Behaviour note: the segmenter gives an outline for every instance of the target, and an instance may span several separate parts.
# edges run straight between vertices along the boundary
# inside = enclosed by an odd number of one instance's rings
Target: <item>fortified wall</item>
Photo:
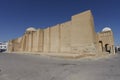
[[[99,46],[98,45],[99,52],[107,52],[115,54],[114,41],[113,33],[111,29],[108,27],[107,27],[102,30],[103,31],[97,34],[98,38]]]
[[[79,14],[73,15],[71,18],[71,20],[64,23],[55,25],[56,26],[49,27],[45,29],[36,29],[31,27],[27,29],[23,36],[19,38],[9,41],[9,52],[35,52],[52,53],[64,53],[81,54],[95,54],[99,52],[99,51],[102,52],[103,46],[101,49],[101,45],[98,43],[100,42],[99,39],[102,40],[99,35],[101,34],[97,34],[94,29],[94,23],[92,14],[90,10],[87,11],[83,12]],[[104,43],[104,40],[103,41]]]

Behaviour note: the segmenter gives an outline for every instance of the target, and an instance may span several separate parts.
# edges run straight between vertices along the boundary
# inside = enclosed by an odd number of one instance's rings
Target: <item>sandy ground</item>
[[[120,54],[117,54],[113,56],[97,59],[76,59],[78,60],[72,59],[64,59],[45,56],[32,55],[16,54],[0,53],[0,80],[120,80]]]

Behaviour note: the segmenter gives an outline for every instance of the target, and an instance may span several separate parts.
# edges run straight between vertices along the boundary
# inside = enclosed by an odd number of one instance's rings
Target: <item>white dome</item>
[[[36,29],[32,27],[30,27],[25,30],[27,31],[36,31]]]
[[[111,31],[111,28],[107,27],[106,27],[101,31],[103,32],[107,31]]]

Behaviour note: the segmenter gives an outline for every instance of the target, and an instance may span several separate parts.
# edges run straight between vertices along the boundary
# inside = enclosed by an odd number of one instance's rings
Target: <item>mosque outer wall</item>
[[[48,52],[63,53],[96,53],[97,49],[96,44],[97,46],[96,38],[96,34],[94,30],[94,26],[93,19],[92,15],[90,11],[85,11],[87,12],[83,12],[83,13],[72,16],[72,20],[61,24],[55,25],[57,26],[50,27],[44,30],[44,52]]]
[[[84,53],[96,53],[97,49],[96,44],[96,34],[94,28],[93,18],[91,12],[87,11],[89,12],[86,12],[72,16],[72,21],[71,34],[72,32],[71,37],[71,44],[73,54],[74,52],[77,53],[75,52]]]
[[[116,54],[115,53],[114,45],[114,41],[113,32],[111,31],[105,31],[101,32],[97,34],[98,38],[99,46],[98,47],[100,48],[98,48],[100,52],[104,52],[108,50],[109,51],[110,49],[110,53]]]
[[[75,15],[71,17],[71,21],[70,21],[60,24],[50,27],[47,28],[43,30],[39,29],[35,31],[26,31],[24,35],[18,39],[12,40],[9,43],[9,49],[7,49],[11,52],[36,52],[53,53],[71,53],[88,54],[94,54],[100,51],[99,43],[98,42],[100,38],[98,34],[97,35],[94,29],[94,24],[93,17],[90,10],[89,10],[82,13]],[[15,45],[17,42],[17,46]]]

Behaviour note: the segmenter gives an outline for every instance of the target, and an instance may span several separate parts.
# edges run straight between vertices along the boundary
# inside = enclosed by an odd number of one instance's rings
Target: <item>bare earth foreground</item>
[[[120,80],[120,54],[116,54],[115,56],[110,56],[110,58],[102,58],[97,60],[93,59],[76,59],[78,60],[72,59],[63,59],[50,57],[46,56],[28,55],[20,54],[0,53],[0,80]]]

